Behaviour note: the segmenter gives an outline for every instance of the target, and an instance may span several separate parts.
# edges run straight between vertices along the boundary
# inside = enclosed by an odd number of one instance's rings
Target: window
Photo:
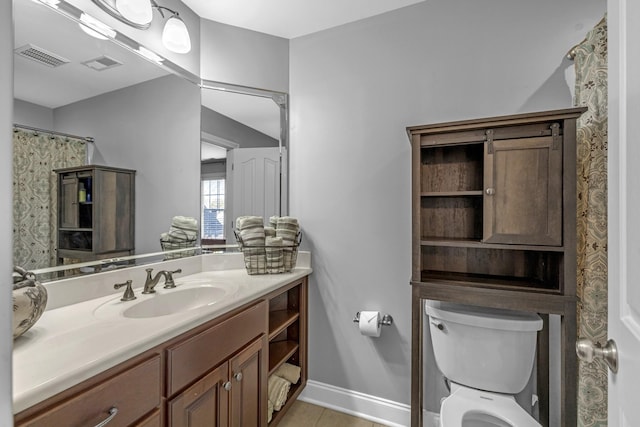
[[[201,181],[202,185],[202,200],[203,202],[201,215],[202,219],[201,223],[202,227],[201,234],[203,239],[224,239],[224,217],[225,195],[225,179],[207,179]]]

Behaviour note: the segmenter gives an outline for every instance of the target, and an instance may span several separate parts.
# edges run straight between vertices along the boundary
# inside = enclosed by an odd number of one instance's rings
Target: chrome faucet
[[[148,268],[144,270],[148,273],[147,274],[142,294],[150,294],[156,292],[154,288],[158,283],[161,277],[164,276],[165,278],[165,284],[164,288],[175,288],[176,286],[173,277],[173,273],[180,273],[182,272],[181,268],[174,271],[168,271],[162,270],[157,272],[155,276],[152,277],[153,268]]]

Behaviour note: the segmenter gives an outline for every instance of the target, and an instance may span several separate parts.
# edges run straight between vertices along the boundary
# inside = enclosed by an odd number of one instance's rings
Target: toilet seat
[[[469,417],[479,419],[484,415],[488,419],[492,418],[496,421],[491,422],[486,419],[484,425],[492,425],[504,427],[542,427],[539,423],[518,404],[513,396],[473,389],[452,383],[452,394],[443,401],[440,413],[441,427],[462,427],[465,420],[470,422]]]

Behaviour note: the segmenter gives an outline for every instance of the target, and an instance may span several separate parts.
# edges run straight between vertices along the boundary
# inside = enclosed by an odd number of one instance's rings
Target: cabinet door
[[[61,228],[78,228],[79,224],[78,206],[78,202],[77,198],[78,194],[78,179],[74,176],[61,176],[59,203],[59,210],[60,214],[59,223]]]
[[[228,411],[229,401],[228,363],[224,363],[169,402],[169,412],[168,416],[171,427],[229,427]]]
[[[544,137],[492,141],[485,143],[485,167],[484,222],[483,241],[489,243],[519,244],[528,245],[562,245],[562,147],[561,138]]]
[[[267,396],[266,391],[266,366],[265,351],[267,338],[264,334],[230,360],[231,391],[230,416],[232,427],[253,427],[265,425],[267,416],[266,411]]]

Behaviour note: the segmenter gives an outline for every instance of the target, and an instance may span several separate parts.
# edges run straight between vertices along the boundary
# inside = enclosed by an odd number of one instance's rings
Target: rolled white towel
[[[266,237],[276,237],[276,229],[273,227],[269,226],[265,226],[264,228]]]
[[[277,222],[279,218],[278,216],[271,216],[269,219],[269,225],[275,229],[276,227],[277,229]]]
[[[273,403],[269,400],[267,400],[267,406],[268,404],[267,413],[268,417],[267,418],[267,422],[269,423],[271,422],[274,410],[274,408]]]
[[[272,374],[282,378],[288,381],[293,384],[295,384],[299,381],[301,372],[301,367],[288,363],[284,363],[276,369],[276,371]]]
[[[276,237],[266,237],[266,246],[265,250],[267,267],[267,273],[282,273],[284,270],[284,258],[282,244],[282,238]]]
[[[268,380],[268,398],[272,403],[275,411],[279,411],[285,403],[287,398],[291,383],[284,379],[275,375],[271,375]]]
[[[258,226],[263,227],[263,218],[258,216],[241,216],[236,219],[236,230],[242,230],[246,228],[252,228]]]

